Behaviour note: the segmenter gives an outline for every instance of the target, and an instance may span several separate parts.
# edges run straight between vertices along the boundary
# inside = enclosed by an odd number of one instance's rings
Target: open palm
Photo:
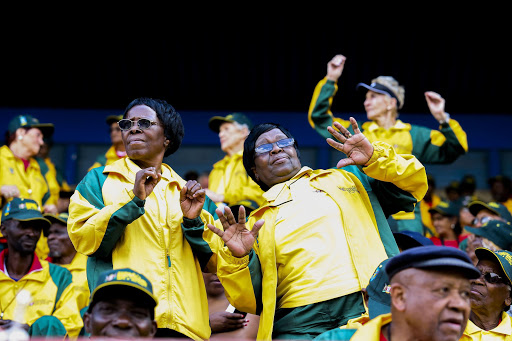
[[[257,221],[253,226],[252,230],[247,229],[245,224],[246,220],[245,210],[243,206],[240,206],[238,217],[238,222],[236,221],[234,216],[229,207],[225,207],[224,212],[218,208],[216,212],[223,227],[223,230],[220,229],[210,224],[207,225],[209,229],[221,237],[225,244],[234,256],[240,258],[248,255],[257,237],[258,233],[264,222],[264,220]]]

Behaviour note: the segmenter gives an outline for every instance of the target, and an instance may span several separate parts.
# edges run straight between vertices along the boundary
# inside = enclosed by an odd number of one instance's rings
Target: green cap
[[[9,123],[8,128],[9,133],[12,134],[19,128],[23,127],[32,128],[36,128],[40,129],[44,137],[48,137],[52,135],[54,131],[54,125],[51,123],[40,123],[38,119],[30,115],[18,115],[12,119]]]
[[[370,320],[382,314],[390,313],[391,307],[390,285],[390,281],[385,269],[385,267],[389,259],[384,259],[378,266],[370,279],[366,290],[368,294],[368,309]]]
[[[509,222],[505,222],[498,220],[490,220],[485,224],[478,228],[466,227],[465,228],[467,231],[474,234],[485,238],[491,241],[499,247],[505,250],[512,249],[512,224]]]
[[[441,201],[435,206],[428,210],[431,214],[435,212],[442,214],[444,216],[459,216],[459,211],[460,205],[455,204],[454,202],[448,201]]]
[[[512,215],[505,206],[497,202],[491,202],[487,203],[477,200],[476,200],[469,203],[468,206],[469,211],[475,216],[483,209],[487,209],[499,216],[507,221],[512,222]]]
[[[480,247],[475,249],[475,255],[479,260],[484,259],[488,259],[497,260],[501,266],[504,272],[507,277],[510,284],[512,285],[512,252],[505,250],[493,251],[486,248]]]
[[[49,220],[43,217],[41,210],[38,204],[34,200],[15,197],[10,201],[6,203],[2,210],[1,223],[12,219],[20,221],[33,221],[37,222],[42,223],[43,229],[50,226],[51,224]]]
[[[115,123],[123,119],[123,115],[109,115],[108,117],[107,115],[106,122],[109,127],[112,123]]]
[[[57,215],[53,214],[44,214],[43,216],[50,221],[51,224],[58,223],[63,224],[61,225],[67,226],[67,222],[69,215],[69,214],[64,212]],[[44,235],[47,236],[48,234],[49,229],[50,225],[48,228],[44,229],[43,230]]]
[[[233,113],[224,117],[220,116],[215,116],[210,119],[208,124],[210,129],[215,132],[218,133],[220,129],[220,125],[227,122],[232,123],[232,122],[236,122],[240,124],[244,124],[248,126],[249,130],[253,128],[251,127],[253,126],[251,121],[245,114],[241,113]]]
[[[129,268],[121,268],[123,269],[118,269],[106,271],[100,274],[95,288],[92,292],[90,299],[90,307],[92,307],[95,297],[106,288],[109,288],[113,286],[117,286],[130,287],[139,290],[146,295],[148,301],[152,306],[156,306],[158,302],[156,297],[154,296],[151,282],[143,275]]]

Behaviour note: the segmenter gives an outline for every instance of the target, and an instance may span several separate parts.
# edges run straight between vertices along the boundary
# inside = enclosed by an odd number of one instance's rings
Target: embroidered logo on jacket
[[[342,191],[348,192],[350,194],[359,193],[358,188],[357,190],[356,186],[348,187],[342,187],[338,186],[338,188]]]

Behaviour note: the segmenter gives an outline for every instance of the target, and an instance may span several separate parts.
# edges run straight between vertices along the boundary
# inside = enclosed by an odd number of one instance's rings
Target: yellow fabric
[[[375,269],[387,256],[379,234],[378,228],[368,194],[357,177],[351,173],[341,170],[312,170],[305,168],[300,173],[307,171],[310,185],[316,189],[325,193],[336,203],[340,211],[348,214],[343,214],[343,226],[349,250],[361,287],[366,286]],[[276,245],[275,236],[276,222],[278,218],[278,206],[289,200],[287,195],[276,194],[270,189],[265,195],[268,203],[251,214],[246,225],[250,228],[260,219],[264,219],[265,223],[259,232],[258,241],[253,247],[259,259],[263,275],[262,282],[262,296],[263,308],[260,318],[258,340],[271,340],[274,316],[277,301],[276,290],[278,283],[278,277],[276,259],[276,248],[282,248],[284,245]],[[400,188],[411,193],[418,200],[422,199],[428,187],[424,166],[412,155],[397,155],[391,146],[382,142],[373,142],[374,152],[364,171],[367,175],[378,180],[391,182]],[[229,249],[223,248],[218,254],[218,275],[226,290],[226,295],[231,304],[244,311],[254,314],[257,309],[248,265],[248,256],[238,259],[230,255]],[[311,241],[311,247],[316,247],[315,243]],[[309,214],[308,210],[302,214]]]
[[[368,313],[364,313],[359,317],[348,320],[347,324],[338,328],[342,329],[358,329],[368,322],[370,319]]]
[[[432,199],[431,203],[428,203],[423,200],[421,201],[420,206],[421,217],[423,225],[424,225],[435,235],[427,235],[427,237],[437,237],[436,229],[433,225],[430,212],[429,211],[431,208],[437,206],[441,200],[441,198],[437,195],[433,193],[432,194]]]
[[[369,321],[360,327],[359,327],[350,340],[353,341],[380,341],[381,330],[384,325],[391,323],[392,319],[390,312],[389,314],[380,315],[373,319]]]
[[[128,225],[112,251],[112,263],[114,269],[128,267],[143,274],[151,281],[155,295],[159,302],[156,308],[156,320],[159,328],[171,328],[193,339],[207,339],[210,335],[206,292],[199,262],[194,256],[191,248],[183,236],[181,225],[183,218],[180,206],[180,191],[186,182],[167,165],[162,163],[162,178],[154,190],[145,200],[143,215]],[[70,238],[78,252],[88,255],[93,254],[102,243],[110,216],[133,199],[133,190],[135,175],[140,168],[128,158],[123,158],[106,167],[103,172],[109,175],[101,190],[105,207],[99,210],[89,203],[77,190],[71,198],[69,211],[68,230]],[[204,210],[201,216],[203,222],[213,224],[213,217]],[[169,259],[172,265],[168,266]]]
[[[52,162],[50,158],[46,158],[45,160],[44,158],[45,163],[48,167],[48,171],[45,176],[50,190],[52,200],[54,200],[55,201],[50,203],[52,204],[57,205],[58,200],[60,193],[60,186],[57,180],[57,172],[55,166]]]
[[[233,205],[242,200],[254,200],[260,207],[266,200],[262,197],[263,192],[259,186],[248,176],[243,164],[243,151],[241,151],[231,156],[226,155],[223,159],[214,164],[209,176],[209,183],[208,188],[214,192],[221,194],[224,194],[224,202],[229,206]]]
[[[32,297],[31,303],[28,306],[24,318],[24,323],[31,325],[39,318],[46,315],[54,316],[62,322],[70,337],[77,337],[83,325],[82,319],[79,312],[73,290],[72,284],[65,289],[56,305],[56,310],[54,311],[56,293],[58,289],[50,275],[48,262],[44,260],[40,260],[42,269],[29,273],[16,282],[5,274],[4,272],[0,271],[0,297],[1,307],[4,313],[3,319],[14,319],[15,297],[19,290],[24,289],[29,291]]]
[[[463,335],[460,340],[463,341],[485,341],[512,340],[512,320],[506,312],[502,312],[502,320],[498,326],[491,330],[487,331],[479,328],[474,323],[469,320]]]
[[[505,202],[500,203],[505,206],[509,211],[512,215],[512,199],[509,199]]]
[[[97,161],[87,170],[89,171],[92,169],[97,167],[109,165],[122,158],[124,157],[122,157],[120,158],[117,154],[116,150],[114,146],[111,146],[107,151],[105,154],[106,162],[107,163],[103,164]]]
[[[44,204],[55,204],[56,206],[58,199],[58,191],[55,197],[55,193],[44,203],[42,201],[46,193],[50,190],[42,174],[38,162],[32,157],[29,161],[29,165],[26,172],[22,160],[14,156],[9,147],[4,145],[5,146],[0,147],[0,160],[2,161],[0,164],[0,188],[5,185],[16,185],[20,192],[20,197],[36,201],[40,206],[42,208]]]
[[[70,264],[61,264],[62,267],[67,269],[71,272],[73,279],[75,295],[73,296],[77,297],[78,306],[79,310],[85,307],[89,304],[90,291],[87,280],[86,268],[87,262],[87,256],[84,255],[77,252],[75,256]]]
[[[279,193],[279,197],[289,197],[278,209],[275,231],[275,241],[280,247],[276,248],[276,256],[278,271],[277,297],[279,298],[277,308],[291,308],[328,300],[334,298],[356,292],[361,290],[345,235],[343,213],[332,199],[323,192],[317,190],[309,184],[309,174],[310,168],[305,167],[291,180],[274,186],[264,195],[269,198],[273,193]],[[356,211],[364,210],[364,207],[356,207]],[[329,214],[336,211],[340,214]]]

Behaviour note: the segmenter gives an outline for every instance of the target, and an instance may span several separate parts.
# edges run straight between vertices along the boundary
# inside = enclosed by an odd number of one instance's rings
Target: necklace
[[[2,307],[1,300],[0,301],[0,320],[3,320],[4,313],[7,309],[12,303],[16,298],[20,292],[24,289],[25,285],[29,282],[27,281],[26,280],[22,287],[14,296],[5,307],[5,308]]]

